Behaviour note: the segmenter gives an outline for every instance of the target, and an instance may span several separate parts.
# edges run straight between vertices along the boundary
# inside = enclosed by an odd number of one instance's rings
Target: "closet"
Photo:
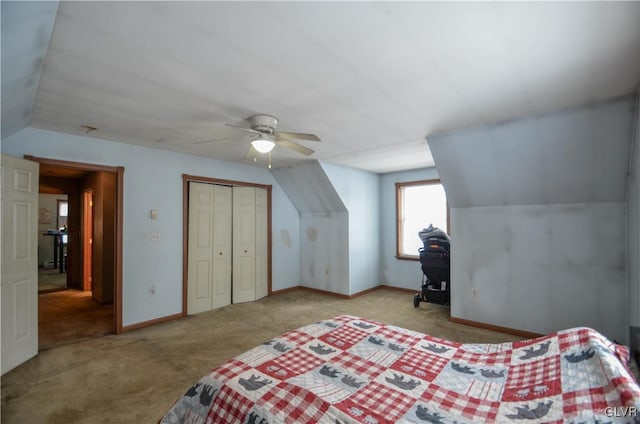
[[[266,296],[268,291],[268,219],[267,190],[258,187],[232,186],[195,182],[191,181],[189,186],[188,215],[188,247],[187,314],[193,314],[221,307],[233,303],[252,301]]]

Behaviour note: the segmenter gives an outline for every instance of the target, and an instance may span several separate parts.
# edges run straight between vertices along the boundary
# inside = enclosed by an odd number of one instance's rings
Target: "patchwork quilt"
[[[510,422],[527,423],[640,422],[640,389],[628,370],[628,348],[613,343],[594,330],[587,328],[575,328],[524,341],[496,344],[461,344],[363,318],[343,315],[294,330],[266,342],[220,365],[193,385],[162,419],[161,423],[332,423],[445,423]]]

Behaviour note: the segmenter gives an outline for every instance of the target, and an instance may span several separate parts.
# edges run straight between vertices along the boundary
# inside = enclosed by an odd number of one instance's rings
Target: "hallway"
[[[38,268],[38,293],[40,294],[53,292],[57,291],[66,290],[67,286],[67,273],[65,272],[60,273],[57,268],[43,268]]]
[[[49,230],[65,227],[67,236],[64,252],[57,255],[65,260],[63,271],[56,269],[54,251],[50,247],[55,246],[50,237],[39,239],[38,306],[38,350],[42,352],[53,348],[115,333],[115,306],[121,299],[115,299],[116,287],[121,276],[116,268],[120,258],[116,248],[121,245],[122,232],[119,224],[122,218],[121,197],[123,168],[34,157],[30,156],[26,158],[39,163],[39,194],[44,210],[39,229],[40,234],[50,234]],[[64,202],[67,208],[60,208]]]
[[[62,290],[38,295],[38,312],[39,352],[56,347],[96,337],[113,334],[114,323],[113,304],[100,305],[92,299],[92,293],[73,290]]]

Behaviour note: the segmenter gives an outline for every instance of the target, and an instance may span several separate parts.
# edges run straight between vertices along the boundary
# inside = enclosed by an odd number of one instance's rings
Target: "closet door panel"
[[[214,190],[211,185],[197,183],[189,183],[189,222],[188,251],[188,269],[187,314],[193,314],[210,310],[212,302],[211,283],[212,267],[213,233],[212,223]]]
[[[231,304],[231,255],[232,233],[232,187],[215,185],[214,190],[213,236],[213,243],[214,247],[212,251],[213,272],[212,279],[213,292],[212,301],[212,309],[214,309]]]
[[[187,313],[192,314],[218,308],[233,303],[252,301],[266,296],[268,292],[268,227],[267,222],[268,212],[267,191],[260,188],[241,186],[237,187],[191,182],[189,186],[188,285]]]
[[[259,299],[268,295],[268,235],[267,220],[267,191],[258,187],[255,191],[255,280],[255,298]]]
[[[255,188],[249,187],[233,187],[233,291],[233,303],[239,303],[255,300]]]
[[[210,289],[210,284],[211,276],[210,271],[211,265],[209,260],[198,260],[194,262],[194,267],[195,273],[193,283],[195,290],[195,302],[201,300],[206,304],[202,306],[206,309],[209,305],[211,296]]]

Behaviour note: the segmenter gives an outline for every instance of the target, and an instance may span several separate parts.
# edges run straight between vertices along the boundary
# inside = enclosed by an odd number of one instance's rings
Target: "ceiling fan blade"
[[[304,146],[286,138],[282,137],[278,137],[275,141],[277,145],[294,151],[301,154],[308,156],[314,153],[314,151]]]
[[[290,132],[279,131],[276,133],[285,137],[304,140],[321,142],[319,141],[322,141],[316,136],[317,135],[304,133]]]
[[[261,132],[248,128],[240,126],[227,123],[226,124],[227,126],[237,128],[242,130],[260,135],[262,134]]]
[[[214,142],[219,142],[228,140],[232,140],[236,138],[237,137],[224,137],[222,138],[212,139],[197,141],[193,142],[193,144],[200,144]]]

